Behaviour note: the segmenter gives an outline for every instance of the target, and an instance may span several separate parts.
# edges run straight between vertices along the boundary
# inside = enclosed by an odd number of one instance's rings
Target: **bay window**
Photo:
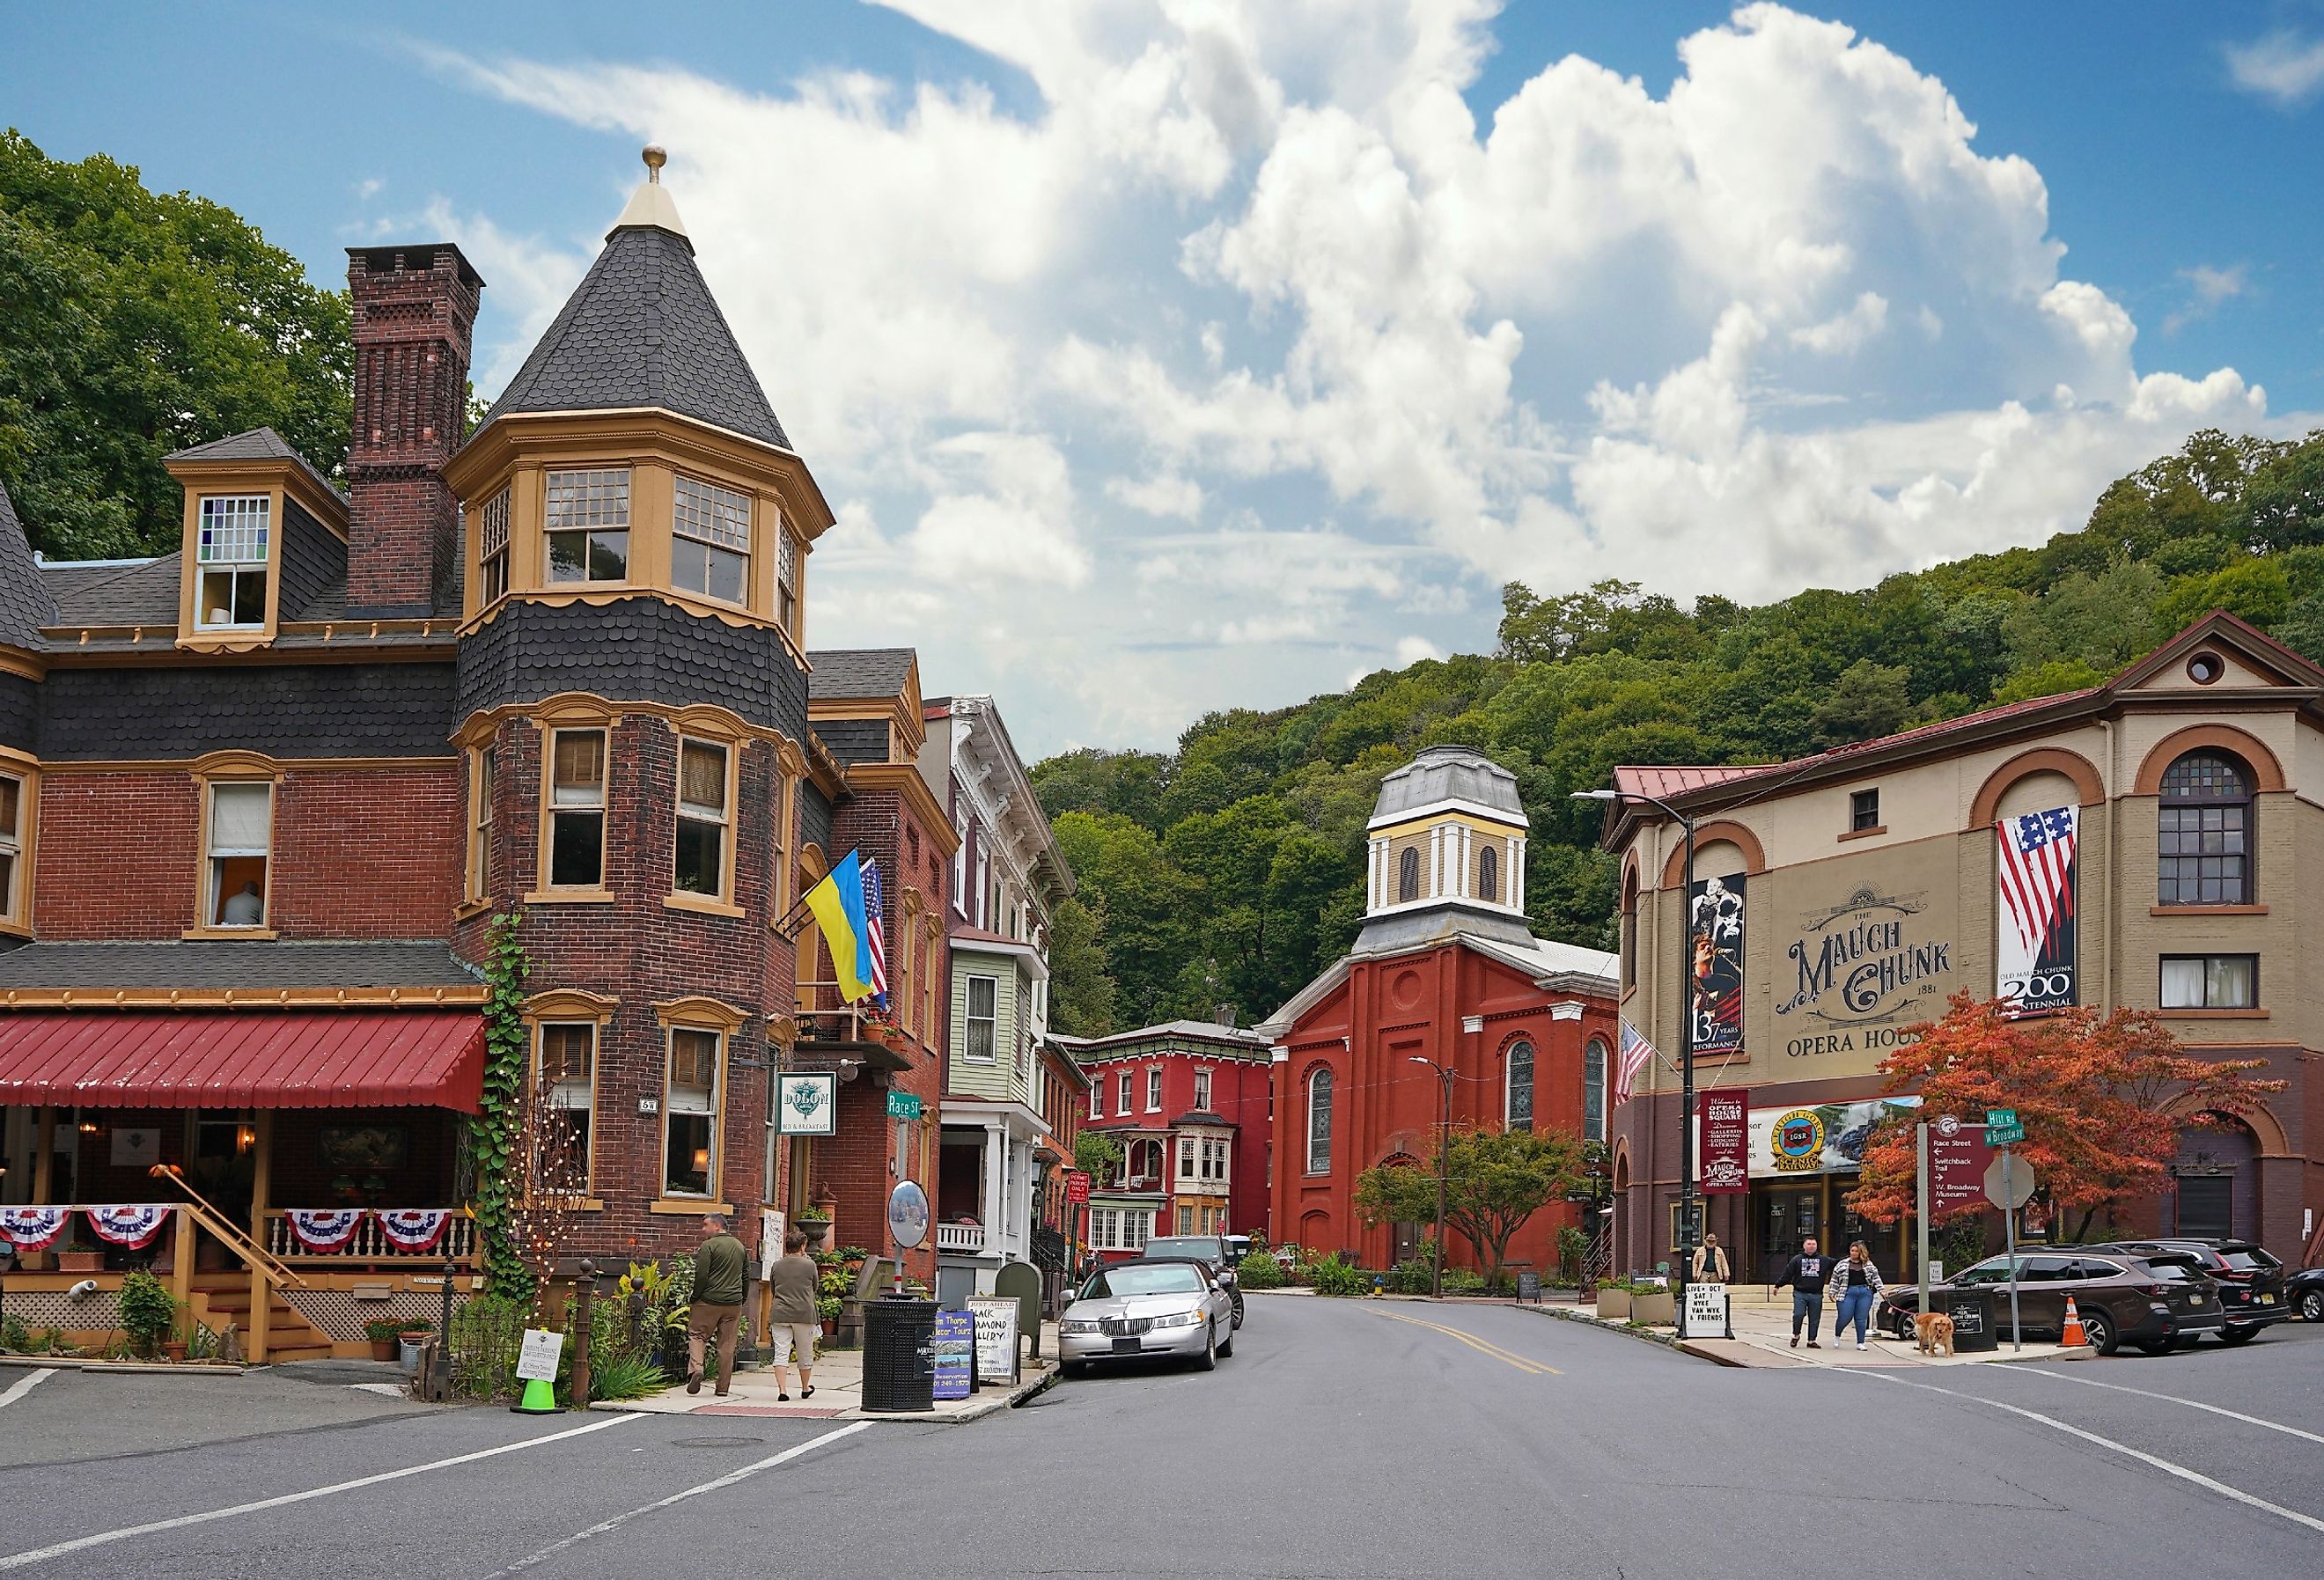
[[[748,495],[680,474],[674,477],[672,573],[674,586],[723,602],[739,605],[747,602],[752,538],[752,501]]]
[[[552,732],[548,865],[549,887],[594,889],[602,886],[604,875],[604,850],[607,764],[607,733],[602,729],[558,730]]]
[[[631,473],[625,468],[548,472],[546,478],[547,501],[544,528],[547,560],[544,579],[549,583],[623,582],[628,577]]]
[[[675,848],[675,887],[678,892],[722,899],[725,898],[729,825],[729,751],[724,746],[685,738],[680,742],[678,760],[678,799]]]

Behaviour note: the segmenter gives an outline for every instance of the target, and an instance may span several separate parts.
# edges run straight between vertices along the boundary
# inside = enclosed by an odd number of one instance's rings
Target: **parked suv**
[[[2286,1319],[2292,1313],[2285,1293],[2282,1263],[2264,1249],[2248,1241],[2186,1237],[2117,1242],[2085,1249],[2104,1252],[2124,1252],[2133,1256],[2176,1255],[2190,1257],[2218,1285],[2227,1322],[2218,1335],[2224,1344],[2237,1344],[2252,1340],[2266,1326]]]
[[[2304,1270],[2288,1276],[2285,1287],[2285,1300],[2290,1308],[2308,1322],[2324,1322],[2324,1266]]]
[[[2155,1354],[2224,1326],[2220,1290],[2189,1255],[2158,1253],[2155,1261],[2101,1247],[2071,1247],[2070,1252],[2018,1254],[2018,1318],[2025,1334],[2054,1336],[2062,1334],[2066,1300],[2072,1296],[2089,1343],[2101,1354],[2111,1354],[2122,1342]],[[2004,1254],[1976,1263],[1945,1283],[1932,1286],[1932,1303],[1951,1291],[1978,1288],[1998,1295],[1997,1332],[2006,1335],[2009,1316],[2005,1287],[2009,1279],[2009,1259]],[[1913,1335],[1918,1304],[1917,1286],[1899,1283],[1886,1288],[1879,1325],[1907,1340]]]
[[[1149,1238],[1137,1260],[1194,1260],[1204,1263],[1231,1299],[1231,1327],[1239,1329],[1244,1319],[1244,1299],[1239,1286],[1236,1260],[1224,1235],[1181,1235]]]

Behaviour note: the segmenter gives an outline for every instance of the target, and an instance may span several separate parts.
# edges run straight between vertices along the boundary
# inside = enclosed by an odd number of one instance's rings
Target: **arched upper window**
[[[1406,903],[1420,899],[1420,855],[1416,847],[1406,847],[1398,857],[1397,903]]]
[[[1327,1173],[1331,1170],[1332,1133],[1333,1074],[1328,1067],[1319,1067],[1309,1075],[1307,1085],[1307,1146],[1306,1172],[1313,1174]]]
[[[1535,1050],[1529,1042],[1521,1040],[1510,1046],[1507,1059],[1505,1112],[1506,1127],[1510,1131],[1530,1130],[1533,1126],[1535,1104]]]
[[[1583,1137],[1585,1141],[1603,1142],[1606,1134],[1605,1109],[1608,1051],[1606,1043],[1593,1036],[1587,1043],[1584,1055]]]
[[[1489,901],[1497,901],[1499,898],[1499,854],[1495,848],[1489,845],[1480,850],[1479,856],[1477,892],[1478,898]]]
[[[1624,873],[1618,921],[1620,961],[1620,991],[1627,993],[1636,985],[1637,977],[1638,891],[1637,871],[1634,866]]]
[[[2187,753],[2172,762],[2160,781],[2158,805],[2158,902],[2164,905],[2247,904],[2254,899],[2251,847],[2254,807],[2251,775],[2239,761],[2221,752],[2208,749]]]

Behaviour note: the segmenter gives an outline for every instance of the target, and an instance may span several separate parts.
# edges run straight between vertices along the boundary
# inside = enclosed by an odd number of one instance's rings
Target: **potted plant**
[[[152,1358],[161,1354],[162,1344],[171,1334],[178,1317],[177,1304],[166,1287],[149,1271],[140,1270],[124,1275],[117,1298],[120,1325],[131,1348],[140,1357]]]
[[[76,1239],[56,1252],[59,1271],[71,1273],[93,1273],[103,1270],[104,1252],[100,1249]]]
[[[1599,1285],[1596,1290],[1596,1311],[1599,1317],[1627,1320],[1631,1317],[1632,1302],[1631,1285],[1625,1280],[1609,1280]]]
[[[828,1212],[819,1203],[803,1211],[796,1219],[797,1225],[806,1236],[808,1249],[812,1251],[820,1249],[830,1231],[832,1220]]]
[[[1641,1287],[1634,1285],[1631,1299],[1630,1319],[1635,1322],[1654,1326],[1674,1326],[1676,1318],[1675,1296],[1667,1285]]]
[[[402,1319],[383,1318],[367,1321],[364,1326],[364,1334],[371,1345],[371,1358],[376,1362],[393,1362],[399,1358],[400,1337],[404,1326]]]

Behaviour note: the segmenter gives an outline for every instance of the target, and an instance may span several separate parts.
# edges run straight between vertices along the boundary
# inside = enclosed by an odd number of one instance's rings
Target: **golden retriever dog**
[[[1954,1322],[1950,1317],[1941,1313],[1932,1312],[1915,1315],[1916,1347],[1919,1352],[1933,1355],[1940,1351],[1949,1356],[1954,1354]]]

